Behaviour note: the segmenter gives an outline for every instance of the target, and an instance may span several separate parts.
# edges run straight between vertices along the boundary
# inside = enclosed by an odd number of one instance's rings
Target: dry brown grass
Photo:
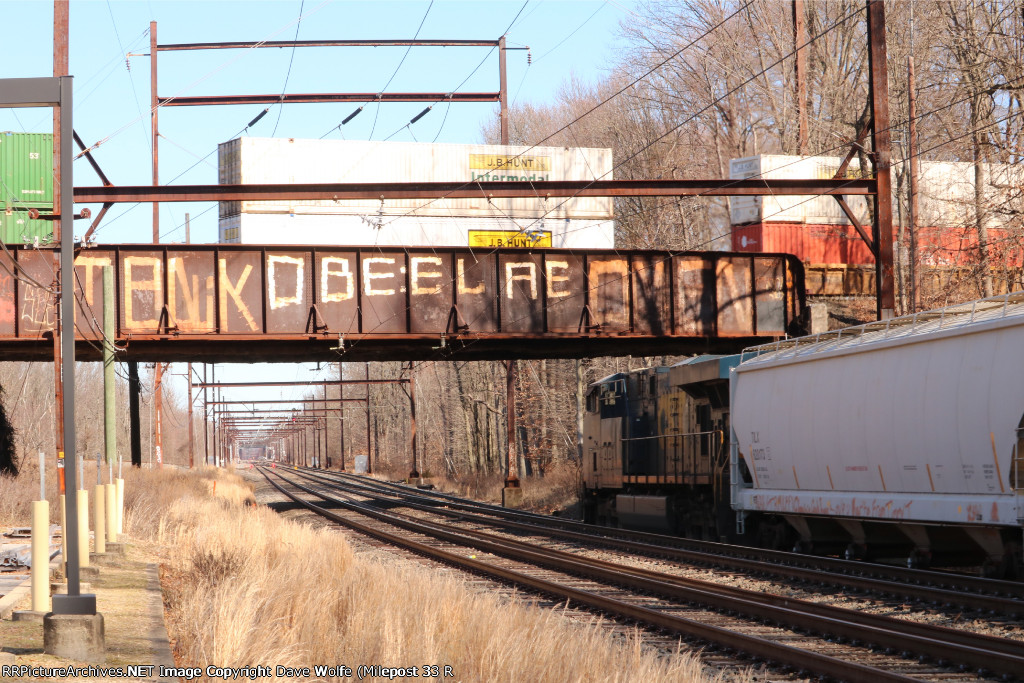
[[[549,466],[545,471],[543,476],[527,476],[519,479],[523,493],[522,505],[523,509],[544,513],[573,509],[580,500],[581,486],[580,465],[574,462],[561,462]],[[438,490],[479,501],[497,504],[501,502],[505,476],[501,473],[469,475],[455,480],[443,477],[431,479]]]
[[[130,518],[136,534],[157,519],[155,530],[164,558],[164,586],[168,625],[179,664],[231,666],[261,665],[308,666],[327,664],[406,666],[430,664],[454,667],[456,681],[704,681],[698,662],[687,656],[660,657],[644,648],[636,637],[614,642],[598,624],[574,625],[560,615],[521,603],[507,604],[492,595],[470,589],[463,581],[425,570],[398,567],[356,558],[340,534],[291,522],[262,507],[242,505],[247,488],[235,475],[140,472],[134,479]],[[217,497],[211,500],[212,481],[217,481]]]

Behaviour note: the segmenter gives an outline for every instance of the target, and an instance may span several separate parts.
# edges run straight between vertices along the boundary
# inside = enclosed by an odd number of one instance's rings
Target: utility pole
[[[796,52],[795,64],[796,96],[799,129],[798,136],[798,149],[800,155],[806,155],[808,139],[807,88],[807,58],[805,45],[807,41],[804,4],[803,0],[792,0],[792,6],[794,33],[794,48]]]
[[[909,258],[910,284],[910,312],[916,313],[919,305],[919,296],[917,238],[918,200],[917,188],[918,172],[916,116],[916,93],[914,67],[914,58],[911,54],[908,58],[908,102],[909,135],[907,152],[909,159]]]

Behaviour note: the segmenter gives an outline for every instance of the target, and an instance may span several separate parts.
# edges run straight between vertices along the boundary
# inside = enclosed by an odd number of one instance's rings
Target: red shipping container
[[[874,264],[874,258],[870,250],[853,227],[848,225],[833,225],[786,223],[755,223],[732,227],[732,250],[743,252],[777,252],[793,254],[806,263],[843,264]]]
[[[852,226],[790,223],[754,223],[732,227],[732,250],[740,252],[777,252],[794,254],[805,263],[823,264],[874,265],[874,256]],[[918,257],[921,264],[927,267],[970,267],[979,264],[979,256],[977,232],[973,227],[918,227]],[[1024,247],[1016,238],[1014,233],[1001,228],[989,228],[989,247],[990,261],[992,268],[1021,267],[1024,263]]]

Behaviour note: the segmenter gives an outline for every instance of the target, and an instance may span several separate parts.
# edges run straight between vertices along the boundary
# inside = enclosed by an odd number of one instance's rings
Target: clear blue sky
[[[614,54],[619,22],[629,14],[633,0],[529,0],[511,0],[374,2],[343,0],[233,1],[71,0],[70,71],[75,78],[74,127],[88,145],[102,141],[93,153],[113,184],[150,184],[150,99],[149,21],[156,20],[159,43],[283,40],[302,39],[412,38],[423,21],[420,38],[457,39],[497,39],[510,24],[508,46],[530,46],[534,63],[528,67],[526,51],[508,51],[508,88],[515,101],[547,102],[571,74],[587,80],[598,78]],[[406,48],[304,48],[296,50],[280,49],[161,52],[159,62],[159,95],[379,92],[394,74],[387,91],[451,91],[466,80],[461,92],[498,90],[497,52],[487,48],[413,48],[398,70]],[[161,183],[216,184],[216,144],[237,136],[265,105],[161,108],[159,115]],[[331,138],[412,140],[463,143],[480,142],[482,124],[497,111],[494,103],[440,105],[411,128],[402,130],[423,104],[396,103],[370,106]],[[52,76],[52,1],[17,0],[2,4],[5,29],[0,78]],[[358,104],[276,104],[248,135],[318,138],[337,126]],[[161,215],[162,241],[184,241],[184,213],[190,213],[193,242],[216,242],[216,207],[211,204],[162,204]],[[100,242],[147,242],[151,240],[150,207],[124,205],[111,210],[95,238]],[[49,110],[0,110],[0,130],[47,132],[52,128]],[[75,163],[76,186],[101,184],[83,158]],[[88,226],[80,220],[74,232],[81,235]]]
[[[243,1],[71,0],[70,72],[75,78],[74,127],[88,145],[102,141],[93,154],[114,184],[133,185],[151,183],[149,96],[149,21],[157,21],[158,43],[283,40],[304,39],[379,39],[412,38],[423,20],[419,38],[454,39],[496,39],[512,24],[507,36],[508,46],[530,46],[533,64],[528,67],[526,51],[508,52],[508,88],[515,102],[547,103],[570,75],[589,81],[598,78],[615,55],[619,22],[629,14],[635,0],[530,0],[523,10],[523,0],[420,0],[403,2],[334,0]],[[461,92],[498,90],[498,54],[488,48],[414,48],[402,63],[405,48],[304,48],[293,51],[285,49],[162,52],[159,61],[159,96],[214,94],[268,94],[286,92],[379,92],[394,74],[387,91],[452,91],[467,79]],[[216,144],[237,136],[264,106],[162,108],[159,115],[161,183],[216,184]],[[342,130],[346,139],[383,139],[397,132],[392,139],[464,143],[481,142],[481,125],[495,114],[496,104],[463,104],[436,108],[408,130],[400,130],[424,105],[396,103],[369,107]],[[0,4],[5,26],[0,78],[52,76],[52,1],[16,0]],[[248,134],[263,137],[321,137],[358,106],[346,103],[275,106]],[[216,242],[217,212],[215,204],[162,204],[161,213],[162,241],[184,241],[184,213],[190,213],[193,242]],[[151,241],[150,205],[125,205],[112,209],[96,236],[100,243]],[[289,364],[275,367],[218,365],[219,381],[242,381],[255,375],[270,380],[311,380],[322,378],[328,367]],[[0,110],[0,131],[50,132],[52,126],[50,110]],[[300,397],[301,388],[226,393],[225,398]],[[84,159],[75,162],[75,185],[101,184]],[[184,379],[175,376],[168,380],[184,395]],[[78,221],[74,233],[83,235],[88,222]]]

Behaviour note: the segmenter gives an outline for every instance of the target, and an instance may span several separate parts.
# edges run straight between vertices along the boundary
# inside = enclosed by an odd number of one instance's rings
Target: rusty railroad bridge
[[[346,360],[499,359],[672,354],[733,350],[799,332],[804,303],[803,266],[790,255],[701,252],[434,248],[139,244],[94,246],[77,250],[75,260],[75,316],[76,358],[99,361],[103,308],[102,267],[115,267],[116,340],[123,360],[233,362]],[[51,360],[59,249],[18,248],[0,254],[0,353],[6,359]]]

